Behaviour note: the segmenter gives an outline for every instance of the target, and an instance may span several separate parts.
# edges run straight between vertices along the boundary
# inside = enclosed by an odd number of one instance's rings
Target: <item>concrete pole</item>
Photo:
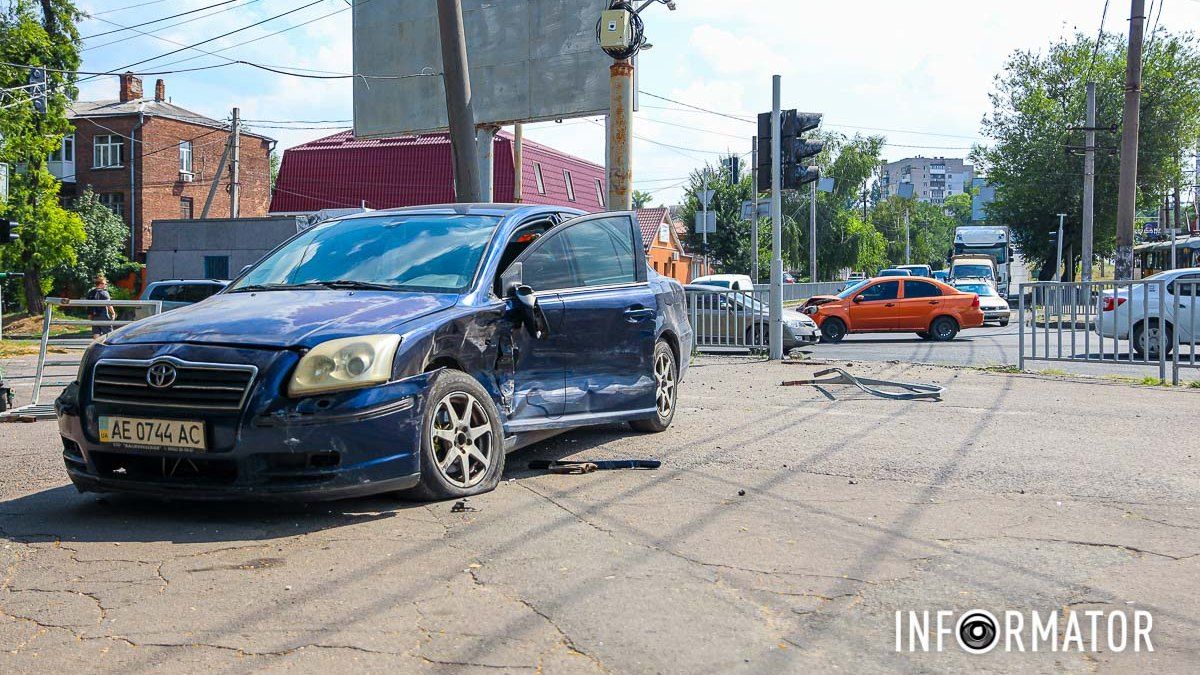
[[[1164,196],[1164,202],[1161,208],[1160,228],[1166,230],[1170,238],[1170,261],[1166,269],[1173,270],[1177,268],[1177,243],[1176,241],[1178,222],[1172,223],[1171,218],[1171,203],[1170,196]],[[1166,226],[1170,224],[1169,228]]]
[[[780,113],[781,107],[781,76],[775,75],[773,79],[773,102],[771,122],[771,166],[772,176],[771,191],[772,251],[770,275],[770,295],[769,316],[770,320],[769,343],[770,347],[769,356],[770,360],[783,360],[783,320],[782,275],[783,271],[782,254],[781,145]]]
[[[1063,277],[1063,252],[1064,224],[1065,218],[1067,214],[1058,214],[1059,224],[1057,234],[1057,252],[1055,274],[1055,281],[1061,281]]]
[[[492,125],[481,125],[476,130],[477,151],[479,162],[480,201],[488,203],[493,202],[494,174],[494,143],[496,134],[500,128]]]
[[[610,67],[610,107],[608,129],[608,152],[607,161],[609,210],[626,211],[633,209],[632,184],[633,87],[633,66],[628,59],[614,62]]]
[[[818,282],[817,259],[817,232],[816,228],[817,206],[817,182],[814,181],[810,183],[810,200],[809,227],[810,249],[810,281],[814,283]]]
[[[753,136],[752,141],[752,211],[750,222],[751,277],[754,284],[759,284],[759,266],[758,257],[759,247],[758,236],[759,232],[758,201],[758,136]]]
[[[480,181],[475,134],[475,126],[465,37],[460,0],[437,0],[438,19],[443,66],[443,75],[451,145],[454,165],[456,200],[461,203],[475,203],[480,201]]]
[[[514,186],[513,199],[515,203],[521,203],[523,200],[523,124],[518,122],[514,127]]]
[[[240,133],[241,129],[240,114],[240,109],[235,107],[232,111],[231,142],[232,142],[231,161],[230,218],[239,218],[240,210]]]
[[[1092,281],[1092,266],[1094,238],[1094,203],[1096,120],[1096,84],[1089,81],[1086,85],[1087,99],[1087,109],[1085,143],[1084,182],[1082,228],[1082,281],[1087,282]]]
[[[709,180],[708,171],[706,165],[703,176],[701,199],[702,205],[702,230],[703,252],[705,274],[709,273],[708,231],[708,221],[707,217],[708,209],[708,192]]]
[[[1115,276],[1116,280],[1132,280],[1134,271],[1133,248],[1137,190],[1137,156],[1139,143],[1142,66],[1142,53],[1145,0],[1132,0],[1125,88],[1118,202],[1118,217],[1116,239]]]
[[[903,216],[903,222],[905,242],[905,264],[911,264],[911,245],[909,212],[906,204]]]

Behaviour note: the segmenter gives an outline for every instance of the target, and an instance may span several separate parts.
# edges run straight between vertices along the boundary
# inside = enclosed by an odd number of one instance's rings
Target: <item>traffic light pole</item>
[[[751,277],[754,284],[759,284],[759,264],[758,260],[759,246],[758,238],[759,230],[758,201],[758,137],[754,136],[752,140],[752,213],[750,221]]]
[[[783,355],[782,315],[783,311],[782,282],[783,265],[782,260],[782,215],[781,188],[782,184],[780,115],[781,109],[781,77],[776,74],[773,78],[773,102],[771,122],[771,169],[772,175],[771,192],[772,252],[770,276],[770,344],[769,359],[782,361]]]
[[[818,283],[817,260],[817,232],[816,227],[817,205],[817,181],[810,182],[810,205],[809,222],[810,256],[810,281],[814,283]]]

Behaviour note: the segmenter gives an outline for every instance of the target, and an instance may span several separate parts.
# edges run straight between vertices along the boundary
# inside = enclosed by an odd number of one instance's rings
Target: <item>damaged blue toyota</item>
[[[99,339],[83,356],[76,381],[55,401],[66,469],[77,490],[189,499],[289,499],[309,501],[394,492],[422,499],[458,498],[492,490],[503,475],[506,453],[578,426],[624,422],[640,432],[662,432],[671,425],[693,342],[682,286],[649,269],[635,217],[626,211],[587,215],[558,207],[515,205],[456,205],[368,212],[318,224],[298,233],[243,273],[223,291],[197,304],[135,322]]]

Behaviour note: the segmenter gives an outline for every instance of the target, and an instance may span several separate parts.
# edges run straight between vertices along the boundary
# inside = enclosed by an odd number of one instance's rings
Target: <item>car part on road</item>
[[[627,460],[581,460],[577,461],[555,460],[532,460],[527,467],[531,470],[543,470],[551,473],[566,474],[576,474],[589,473],[600,470],[622,470],[626,469],[651,470],[660,468],[662,463],[658,460],[650,460],[631,459]]]
[[[945,391],[945,386],[918,384],[867,378],[859,378],[840,368],[831,368],[814,373],[814,379],[781,382],[781,386],[821,386],[835,384],[851,385],[871,395],[894,400],[911,400],[924,399],[939,400]],[[875,387],[888,387],[902,389],[906,392],[885,391]],[[836,374],[836,377],[817,379],[830,374]]]

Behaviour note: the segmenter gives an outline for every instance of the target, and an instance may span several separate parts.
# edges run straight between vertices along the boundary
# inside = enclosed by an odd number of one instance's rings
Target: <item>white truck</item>
[[[1011,235],[1010,228],[1006,226],[961,226],[955,229],[954,257],[973,255],[988,257],[994,260],[996,275],[996,286],[1001,297],[1008,298],[1011,281]],[[955,277],[952,268],[950,276]]]

